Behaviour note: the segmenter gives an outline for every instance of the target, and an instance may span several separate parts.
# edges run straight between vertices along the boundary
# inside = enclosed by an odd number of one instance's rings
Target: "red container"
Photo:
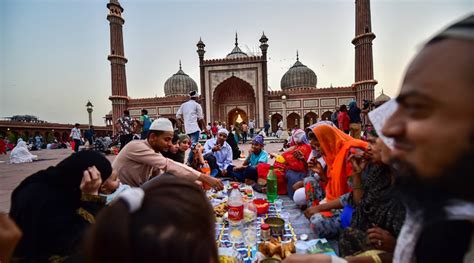
[[[257,209],[257,213],[258,215],[262,215],[268,213],[269,205],[268,201],[265,199],[257,199],[253,200],[253,202],[255,205]]]

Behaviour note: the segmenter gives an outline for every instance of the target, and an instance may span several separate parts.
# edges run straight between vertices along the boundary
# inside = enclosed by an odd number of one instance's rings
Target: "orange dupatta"
[[[336,128],[328,125],[321,125],[313,128],[312,132],[316,135],[323,153],[323,158],[327,165],[327,172],[328,182],[326,188],[326,200],[331,201],[338,198],[351,190],[347,183],[348,177],[352,173],[352,168],[350,164],[347,160],[347,156],[348,152],[351,147],[357,147],[366,150],[368,145],[367,142],[353,138]],[[323,212],[322,214],[329,216],[332,214]]]

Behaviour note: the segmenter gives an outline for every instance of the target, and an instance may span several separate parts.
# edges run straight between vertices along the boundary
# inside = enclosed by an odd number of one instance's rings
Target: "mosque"
[[[363,100],[374,102],[374,88],[377,82],[374,78],[373,67],[372,42],[376,37],[371,28],[370,0],[355,0],[355,36],[352,40],[355,50],[355,76],[354,83],[343,87],[317,87],[317,74],[302,63],[297,55],[295,62],[281,79],[279,91],[269,91],[267,77],[267,54],[269,45],[267,36],[263,33],[259,40],[261,55],[256,56],[247,54],[240,49],[236,33],[234,48],[222,59],[205,59],[205,44],[201,39],[196,43],[200,69],[199,85],[183,71],[180,63],[179,70],[164,83],[164,97],[132,98],[128,97],[125,66],[127,62],[124,51],[122,27],[125,21],[122,15],[124,10],[118,0],[111,0],[107,5],[109,12],[106,19],[110,22],[111,49],[108,58],[111,64],[112,94],[109,98],[112,103],[112,112],[106,116],[106,123],[109,127],[121,116],[124,110],[128,109],[133,117],[139,117],[141,109],[147,109],[152,119],[160,116],[168,118],[176,125],[175,114],[182,103],[188,99],[187,93],[194,90],[198,91],[206,122],[221,121],[231,125],[237,121],[255,120],[256,127],[263,127],[265,121],[269,121],[273,131],[276,131],[278,121],[283,120],[284,128],[306,127],[320,120],[329,119],[336,107],[356,100],[361,108]],[[382,94],[379,99],[387,100],[386,95]]]

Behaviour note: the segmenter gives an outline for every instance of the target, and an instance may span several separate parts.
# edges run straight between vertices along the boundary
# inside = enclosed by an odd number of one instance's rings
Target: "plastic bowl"
[[[268,201],[264,199],[255,199],[253,202],[255,205],[257,209],[257,213],[258,215],[262,215],[268,213],[269,205]]]

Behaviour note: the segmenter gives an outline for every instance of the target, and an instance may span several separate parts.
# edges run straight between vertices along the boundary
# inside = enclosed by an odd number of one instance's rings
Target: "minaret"
[[[199,57],[200,73],[201,97],[201,104],[203,109],[203,113],[205,117],[207,116],[206,107],[206,102],[207,104],[206,97],[205,82],[204,67],[203,62],[204,62],[205,46],[205,45],[200,37],[200,39],[196,46],[198,47],[197,52]]]
[[[356,92],[356,100],[360,108],[364,100],[374,101],[374,87],[378,81],[374,80],[373,67],[372,42],[376,37],[371,28],[370,0],[355,0],[355,37],[352,41],[355,47],[355,81],[354,85]]]
[[[110,10],[107,19],[110,23],[110,40],[111,52],[107,59],[111,62],[111,72],[112,94],[109,98],[112,102],[112,121],[114,124],[123,113],[123,111],[127,109],[128,98],[127,91],[126,77],[125,64],[129,61],[125,58],[124,51],[122,27],[125,21],[122,17],[123,9],[118,1],[119,0],[110,0],[106,7]],[[113,124],[114,134],[116,133],[115,126]]]
[[[259,119],[260,123],[256,123],[259,127],[263,127],[265,119],[269,118],[269,112],[268,107],[269,109],[268,96],[268,87],[267,66],[267,50],[269,45],[267,43],[268,39],[263,32],[261,37],[259,41],[261,44],[260,43],[260,48],[262,52],[262,68],[263,84],[264,94],[267,96],[264,96],[264,120],[260,120]],[[270,122],[270,119],[267,120]]]

